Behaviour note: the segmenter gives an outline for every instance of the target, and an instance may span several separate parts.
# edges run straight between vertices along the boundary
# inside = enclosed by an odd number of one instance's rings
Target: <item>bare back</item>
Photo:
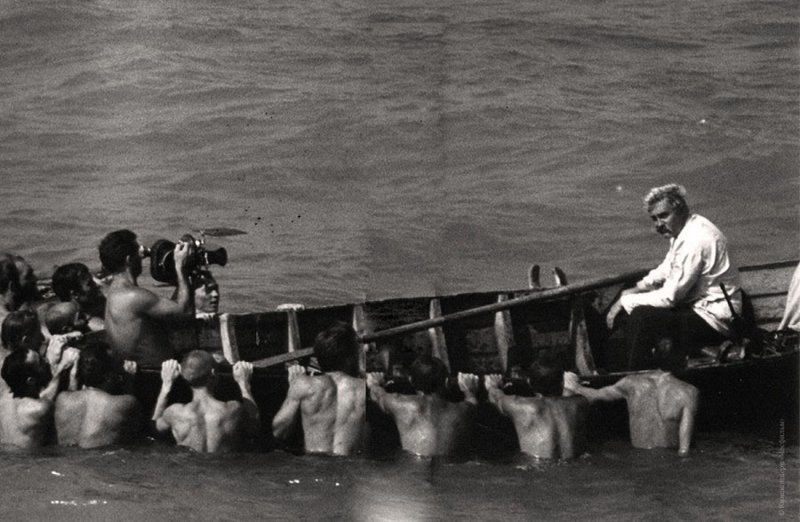
[[[347,375],[342,372],[335,371],[322,375],[300,375],[291,383],[285,402],[273,421],[273,427],[276,433],[284,432],[299,408],[304,434],[305,451],[312,453],[324,453],[338,455],[349,455],[361,450],[365,426],[366,396],[365,380]]]
[[[693,412],[696,407],[699,393],[695,387],[676,378],[666,372],[656,371],[647,374],[627,376],[616,385],[624,393],[628,408],[631,440],[634,447],[648,449],[657,447],[672,448],[680,447],[680,425],[686,410]]]
[[[581,396],[561,397],[525,397],[505,396],[502,403],[502,410],[511,416],[515,426],[522,452],[538,458],[551,459],[561,459],[575,458],[585,451],[587,444],[586,423],[589,401]]]
[[[143,428],[142,410],[136,398],[131,395],[111,395],[96,388],[72,392],[63,392],[56,398],[55,413],[55,423],[59,445],[76,445],[83,448],[95,448],[128,441]]]
[[[189,404],[173,404],[164,411],[163,419],[168,425],[178,445],[187,447],[199,452],[207,452],[212,453],[233,451],[239,448],[241,441],[243,417],[242,405],[237,401],[221,402],[204,393],[198,398],[198,392],[194,390],[195,396]]]
[[[26,449],[38,447],[43,444],[47,430],[50,424],[53,407],[51,402],[43,399],[23,398],[13,398],[10,393],[0,398],[0,444],[13,446]]]
[[[174,351],[169,342],[167,332],[162,322],[145,314],[147,303],[160,298],[151,292],[133,285],[119,284],[112,284],[107,291],[105,318],[105,324],[108,340],[116,356],[121,359],[133,360],[142,365],[154,366],[174,356]]]
[[[411,395],[388,394],[384,400],[384,404],[388,412],[394,417],[400,436],[403,449],[420,456],[441,456],[452,455],[457,452],[463,436],[467,436],[470,428],[469,417],[472,407],[468,402],[452,403],[435,394],[425,395],[421,394]]]

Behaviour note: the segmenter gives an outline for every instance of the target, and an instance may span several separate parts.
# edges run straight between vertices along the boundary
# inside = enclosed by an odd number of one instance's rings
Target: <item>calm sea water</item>
[[[652,231],[639,201],[650,186],[675,180],[688,186],[691,206],[724,229],[740,265],[798,257],[799,18],[797,2],[730,0],[685,3],[664,1],[446,0],[305,1],[9,0],[0,4],[0,248],[26,256],[43,276],[57,263],[80,261],[98,269],[96,244],[111,229],[132,228],[145,243],[197,229],[226,226],[248,233],[213,241],[229,250],[230,264],[215,271],[222,287],[224,311],[267,309],[285,301],[320,304],[380,297],[524,286],[527,265],[562,266],[574,281],[652,266],[667,247]],[[444,466],[435,484],[384,463],[296,460],[277,456],[229,461],[160,452],[66,453],[33,459],[10,457],[1,463],[2,497],[43,517],[103,519],[110,510],[127,518],[188,511],[202,518],[251,518],[287,514],[309,518],[402,519],[442,518],[453,513],[491,518],[655,517],[694,518],[712,509],[714,518],[777,516],[779,461],[756,438],[735,446],[720,438],[706,442],[705,453],[678,465],[671,455],[630,452],[624,443],[578,463],[541,470],[479,464]],[[787,487],[797,514],[797,454],[790,454]]]

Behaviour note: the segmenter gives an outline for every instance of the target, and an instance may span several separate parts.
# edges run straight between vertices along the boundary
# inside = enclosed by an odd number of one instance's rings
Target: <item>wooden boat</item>
[[[562,355],[591,387],[609,385],[630,372],[614,371],[609,358],[596,344],[598,326],[606,311],[622,289],[635,283],[646,271],[638,271],[576,284],[566,284],[565,276],[559,271],[556,278],[561,286],[538,288],[535,279],[524,289],[411,298],[384,299],[360,303],[309,308],[287,304],[274,311],[243,314],[221,314],[214,322],[201,321],[173,333],[172,341],[181,351],[197,347],[214,352],[231,363],[240,360],[253,361],[257,368],[253,390],[266,423],[283,402],[287,386],[283,363],[297,359],[306,364],[311,351],[315,335],[339,320],[352,324],[362,340],[361,370],[401,374],[417,354],[430,353],[440,358],[451,372],[498,373],[511,377],[534,361],[544,349]],[[722,360],[712,357],[690,360],[688,367],[677,375],[700,388],[702,399],[698,419],[700,429],[762,426],[776,429],[781,418],[790,431],[797,424],[798,396],[798,348],[796,343],[777,350],[768,350],[736,360]],[[742,281],[751,315],[759,327],[769,331],[777,326],[783,313],[787,291],[797,260],[740,268]],[[139,378],[140,399],[149,404],[155,400],[160,383],[158,369],[143,369]],[[222,378],[222,395],[237,395],[230,378]],[[601,416],[609,426],[621,414],[612,407]]]
[[[305,308],[299,305],[284,305],[273,311],[242,314],[222,314],[210,321],[202,319],[173,331],[171,340],[180,352],[196,348],[207,350],[230,363],[242,360],[255,362],[253,392],[261,411],[265,440],[271,439],[270,421],[283,401],[288,386],[284,364],[296,360],[308,364],[314,337],[337,321],[351,323],[358,332],[362,346],[360,362],[361,372],[382,371],[392,376],[401,375],[418,353],[431,353],[443,361],[452,375],[460,371],[482,374],[500,373],[512,379],[546,350],[563,358],[590,387],[609,385],[631,372],[615,370],[613,358],[604,353],[598,341],[606,311],[622,289],[633,284],[645,274],[645,270],[569,285],[562,271],[555,269],[556,287],[540,288],[537,268],[532,272],[528,287],[522,289],[437,296],[374,300],[361,303]],[[687,368],[676,375],[700,388],[701,394],[698,429],[763,428],[765,434],[776,436],[781,422],[788,440],[796,440],[799,366],[797,342],[735,360],[711,357],[690,360]],[[798,261],[788,261],[740,268],[747,309],[758,327],[768,330],[776,328],[782,316],[789,284]],[[137,395],[147,408],[152,408],[161,385],[159,368],[141,368],[137,380]],[[596,406],[593,424],[604,430],[621,431],[626,429],[624,404]],[[229,373],[222,369],[217,391],[222,399],[237,398],[238,392]],[[486,421],[496,424],[487,435],[491,445],[501,431],[513,439],[513,427],[505,418]],[[189,400],[186,390],[176,398]]]

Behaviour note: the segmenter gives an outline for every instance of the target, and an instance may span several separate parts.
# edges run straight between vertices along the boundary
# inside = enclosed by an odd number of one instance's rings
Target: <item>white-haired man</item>
[[[652,189],[644,198],[646,209],[654,224],[656,232],[670,241],[670,248],[663,262],[649,273],[632,288],[624,290],[619,298],[611,307],[607,316],[607,325],[612,329],[619,313],[623,310],[628,314],[625,329],[626,346],[629,357],[629,368],[635,370],[652,368],[652,353],[657,344],[664,339],[669,339],[673,347],[687,355],[703,346],[717,344],[732,336],[732,312],[720,285],[724,286],[737,313],[741,312],[741,295],[738,269],[730,262],[727,240],[720,230],[706,218],[690,212],[684,187],[673,183]]]

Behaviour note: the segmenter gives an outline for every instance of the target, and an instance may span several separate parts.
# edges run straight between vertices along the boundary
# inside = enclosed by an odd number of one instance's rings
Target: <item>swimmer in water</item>
[[[306,368],[296,365],[288,367],[289,388],[284,403],[273,419],[272,425],[274,437],[287,438],[291,433],[298,415],[302,421],[305,451],[309,453],[320,453],[338,455],[350,455],[361,451],[364,441],[366,401],[365,380],[359,377],[358,355],[359,347],[354,329],[346,323],[339,323],[321,333],[315,338],[314,353],[324,374],[320,375],[307,375]]]
[[[555,367],[537,362],[530,369],[530,383],[536,395],[532,397],[507,395],[502,391],[502,375],[487,375],[484,380],[490,402],[496,406],[500,412],[510,417],[514,424],[522,452],[533,457],[545,459],[568,459],[578,457],[585,451],[587,444],[586,421],[590,402],[581,396],[562,397],[562,381],[563,371]]]
[[[58,393],[61,376],[65,374],[73,367],[79,356],[78,350],[74,348],[66,348],[63,353],[58,364],[51,371],[50,367],[36,351],[31,349],[17,349],[5,358],[2,365],[0,384],[0,443],[26,449],[42,446],[45,442],[46,434],[52,420],[55,399]]]
[[[178,445],[188,447],[196,451],[212,453],[240,450],[247,438],[254,436],[259,426],[259,412],[252,395],[250,384],[253,370],[252,363],[240,361],[233,365],[233,377],[240,389],[242,401],[219,401],[212,396],[215,377],[215,362],[210,353],[200,350],[193,350],[186,355],[181,364],[173,359],[162,362],[162,384],[153,415],[157,430],[161,432],[171,431]],[[167,407],[168,396],[177,377],[182,376],[192,388],[192,400],[187,404],[174,404]]]
[[[663,341],[652,350],[654,359],[661,369],[654,371],[629,375],[612,385],[597,389],[582,386],[577,375],[567,371],[564,376],[565,393],[579,394],[592,401],[609,401],[625,399],[628,407],[631,443],[635,448],[650,449],[659,447],[668,448],[678,448],[679,456],[687,456],[690,450],[699,398],[699,392],[697,388],[674,377],[671,372],[672,368],[679,367],[683,362],[674,355],[668,341]]]
[[[440,359],[422,354],[412,364],[410,378],[411,384],[417,392],[414,396],[387,392],[384,388],[384,375],[378,372],[367,374],[367,384],[371,398],[380,409],[394,418],[399,432],[402,446],[404,450],[419,456],[452,456],[458,453],[466,439],[471,433],[474,409],[477,403],[475,395],[478,385],[477,375],[459,373],[458,378],[458,385],[466,400],[457,403],[451,402],[442,397],[441,393],[445,385],[446,368]]]
[[[76,445],[83,448],[94,448],[130,441],[144,426],[141,407],[136,398],[131,394],[113,395],[108,392],[108,384],[116,380],[115,364],[108,352],[108,344],[97,342],[82,347],[77,365],[77,380],[80,390],[62,392],[57,397],[55,407],[55,422],[58,444],[63,445]],[[135,373],[135,365],[130,369]]]

